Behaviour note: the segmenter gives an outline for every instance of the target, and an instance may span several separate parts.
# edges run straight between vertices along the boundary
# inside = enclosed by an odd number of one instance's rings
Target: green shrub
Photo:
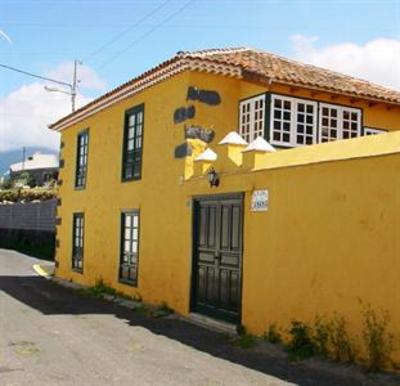
[[[95,285],[86,289],[85,292],[89,295],[95,297],[103,297],[103,295],[110,295],[115,296],[118,292],[113,288],[105,284],[102,279],[98,279],[100,280],[97,280]]]
[[[311,330],[309,326],[302,322],[294,320],[296,321],[292,321],[291,327],[289,333],[291,337],[286,347],[288,354],[289,360],[300,360],[312,357],[318,352],[315,346],[311,337]]]
[[[8,190],[0,191],[0,202],[19,202],[24,201],[28,202],[36,200],[43,201],[57,197],[57,189],[40,188],[26,189],[18,188],[16,189],[12,189]]]
[[[316,350],[317,354],[324,356],[328,356],[330,336],[331,332],[329,323],[325,322],[320,316],[317,316],[314,323],[314,327],[312,337]]]
[[[380,318],[372,308],[370,304],[363,307],[363,339],[365,346],[367,357],[367,368],[371,371],[376,371],[383,370],[390,362],[390,356],[393,350],[393,341],[394,337],[388,331],[389,315],[387,311],[384,311]]]
[[[329,337],[330,351],[329,355],[333,360],[341,362],[353,362],[355,358],[355,354],[352,342],[347,331],[346,322],[343,316],[335,315],[329,323],[328,327],[329,331]]]
[[[166,302],[162,302],[162,304],[156,309],[152,311],[151,315],[156,318],[164,317],[169,315],[173,313],[174,311],[170,308]]]
[[[281,335],[275,323],[274,323],[269,326],[267,331],[264,333],[263,338],[267,342],[275,344],[275,343],[279,343],[283,340],[282,339]]]

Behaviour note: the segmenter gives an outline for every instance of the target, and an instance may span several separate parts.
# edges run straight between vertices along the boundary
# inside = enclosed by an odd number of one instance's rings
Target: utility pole
[[[77,68],[78,62],[75,58],[74,63],[73,78],[71,90],[71,94],[72,112],[76,111],[75,110],[76,99],[77,89],[77,82],[78,84],[77,77]]]
[[[75,59],[74,61],[73,68],[73,75],[72,84],[66,84],[70,89],[69,91],[63,90],[56,88],[45,86],[44,87],[45,90],[51,92],[58,92],[66,94],[71,96],[71,102],[72,112],[74,112],[76,108],[76,104],[77,88],[79,82],[77,74],[77,70],[78,64],[81,64],[81,62]]]
[[[26,153],[26,149],[24,145],[22,153],[22,170],[25,170],[25,165]]]

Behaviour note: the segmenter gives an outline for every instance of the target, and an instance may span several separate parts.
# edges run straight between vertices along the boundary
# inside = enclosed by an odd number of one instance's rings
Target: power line
[[[128,50],[141,41],[153,33],[164,25],[180,13],[185,9],[192,3],[196,0],[189,0],[181,7],[176,11],[163,20],[131,43],[125,48],[117,53],[109,60],[104,63],[95,69],[99,70],[103,68],[109,64],[114,61]]]
[[[29,76],[43,80],[49,81],[55,83],[66,86],[71,87],[72,87],[72,84],[71,84],[57,80],[39,75],[28,72],[11,66],[3,64],[0,63],[0,67],[16,72],[24,74],[28,76]]]
[[[96,55],[112,44],[123,36],[130,32],[133,29],[137,27],[152,16],[163,8],[169,3],[172,1],[170,0],[165,0],[162,4],[158,6],[154,9],[145,15],[132,25],[116,35],[107,42],[94,51],[85,58],[82,60],[86,60]]]
[[[77,93],[77,87],[78,83],[77,74],[77,68],[79,61],[74,59],[73,75],[73,79],[72,84],[39,75],[29,72],[7,65],[0,63],[0,67],[19,73],[32,77],[43,80],[55,83],[60,85],[69,87],[70,90],[68,91],[55,88],[51,88],[46,86],[44,87],[46,91],[55,92],[59,92],[67,94],[71,96],[71,100],[72,112],[76,111],[75,110],[75,104]]]

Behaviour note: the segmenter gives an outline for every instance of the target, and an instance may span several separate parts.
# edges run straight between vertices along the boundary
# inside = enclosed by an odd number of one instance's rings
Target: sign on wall
[[[266,211],[268,210],[268,206],[269,194],[268,190],[257,190],[253,192],[251,202],[251,211],[253,212]]]

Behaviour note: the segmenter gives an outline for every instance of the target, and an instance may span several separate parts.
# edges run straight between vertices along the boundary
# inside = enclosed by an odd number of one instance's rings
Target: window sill
[[[119,283],[126,285],[130,285],[129,286],[137,288],[137,281],[131,281],[124,279],[119,278]]]
[[[123,183],[128,182],[139,181],[143,178],[140,177],[136,177],[138,178],[122,178],[121,181]]]
[[[72,267],[72,271],[76,273],[83,274],[83,269],[73,268]]]

